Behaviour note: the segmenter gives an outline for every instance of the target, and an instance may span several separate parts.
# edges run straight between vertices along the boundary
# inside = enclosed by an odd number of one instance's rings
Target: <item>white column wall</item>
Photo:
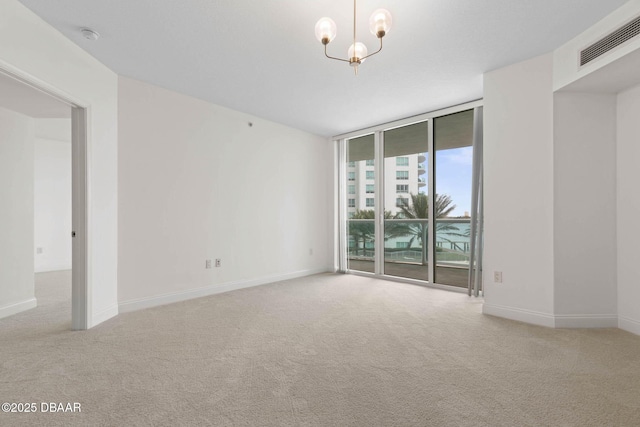
[[[34,128],[33,119],[23,115],[0,107],[0,318],[8,316],[35,307],[36,301],[34,294],[33,238],[34,232],[33,226],[34,192],[33,188],[34,178]]]
[[[491,314],[542,325],[553,326],[554,265],[553,256],[554,233],[553,218],[553,124],[552,55],[548,54],[488,73],[484,76],[484,226],[485,230],[483,272],[485,300],[483,313]],[[493,271],[503,272],[503,283],[493,283]]]
[[[131,310],[303,275],[332,270],[333,230],[333,146],[329,140],[121,76],[119,86],[119,293],[121,310]],[[205,269],[205,260],[221,258],[222,266]]]
[[[88,109],[88,208],[90,217],[88,229],[89,328],[117,314],[117,144],[117,75],[64,36],[16,0],[3,0],[0,4],[0,68],[13,72],[30,81],[67,97]],[[29,259],[33,264],[33,253],[29,253]]]
[[[612,94],[602,94],[559,92],[554,94],[554,308],[557,327],[588,327],[617,326],[616,241],[616,96]]]
[[[640,257],[640,193],[637,188],[640,181],[640,85],[617,95],[617,131],[618,135],[617,158],[617,259],[619,327],[626,330],[640,335],[640,276],[638,272]]]

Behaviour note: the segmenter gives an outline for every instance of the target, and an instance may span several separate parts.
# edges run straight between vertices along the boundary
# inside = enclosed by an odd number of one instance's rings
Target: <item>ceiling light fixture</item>
[[[316,37],[324,46],[325,55],[327,58],[347,62],[353,67],[356,75],[358,71],[358,66],[363,63],[365,59],[378,53],[382,50],[382,39],[389,31],[392,21],[391,15],[386,9],[378,9],[374,11],[370,18],[369,23],[370,30],[380,41],[380,48],[375,52],[369,55],[365,44],[356,41],[356,0],[354,0],[353,35],[353,43],[348,50],[348,59],[336,58],[327,54],[327,45],[336,37],[336,23],[330,18],[326,17],[322,18],[316,23],[315,30]]]

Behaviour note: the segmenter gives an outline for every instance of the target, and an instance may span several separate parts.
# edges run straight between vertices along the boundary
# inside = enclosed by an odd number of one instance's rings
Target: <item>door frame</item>
[[[46,94],[67,105],[71,108],[72,144],[72,229],[71,234],[72,244],[72,330],[84,330],[89,329],[91,322],[91,307],[90,303],[91,287],[88,258],[89,248],[88,230],[90,217],[88,207],[89,203],[88,184],[89,167],[88,160],[88,124],[90,108],[88,104],[45,82],[6,63],[0,62],[0,73],[32,88]]]

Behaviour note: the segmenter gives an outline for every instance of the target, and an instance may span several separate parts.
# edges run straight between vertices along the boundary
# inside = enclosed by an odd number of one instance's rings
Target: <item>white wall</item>
[[[71,269],[72,265],[71,255],[72,251],[71,238],[71,119],[35,119],[35,159],[34,218],[35,272],[41,272]]]
[[[33,200],[34,164],[34,130],[33,119],[6,109],[0,108],[0,318],[5,317],[35,307],[33,267],[33,214],[34,204]]]
[[[16,0],[3,0],[0,4],[0,68],[13,72],[30,81],[66,97],[88,109],[88,156],[89,230],[88,277],[90,298],[88,307],[89,328],[117,314],[117,158],[117,75],[46,23]],[[29,252],[29,262],[33,264],[33,252]]]
[[[640,86],[631,89],[619,94],[617,106],[618,115],[617,128],[618,135],[617,156],[617,212],[618,296],[619,327],[640,335],[640,290],[638,270],[640,257],[640,247],[638,243],[640,239],[640,193],[637,186],[640,181]]]
[[[640,253],[638,244],[640,199],[637,195],[640,131],[640,75],[636,72],[640,58],[640,40],[630,42],[581,69],[577,64],[578,51],[596,39],[618,28],[640,12],[640,0],[633,0],[554,52],[551,62],[548,55],[488,73],[485,77],[485,253],[485,313],[556,327],[620,327],[640,335],[640,293],[636,271]],[[493,284],[492,272],[504,270],[504,284]],[[519,228],[514,225],[513,213],[522,220]],[[529,209],[541,210],[543,215],[533,214]],[[518,241],[516,245],[510,244],[510,239]]]
[[[333,147],[326,139],[127,78],[119,77],[119,295],[120,310],[130,310],[331,269],[333,242]],[[205,269],[205,259],[222,259],[221,268]]]
[[[484,193],[485,230],[483,277],[485,300],[483,312],[547,326],[553,326],[553,198],[553,124],[552,55],[548,54],[485,74],[484,83]],[[493,271],[503,271],[503,283],[493,283]]]
[[[616,96],[612,94],[600,94],[559,92],[554,95],[554,292],[554,312],[556,316],[556,326],[567,327],[617,326],[616,239]]]

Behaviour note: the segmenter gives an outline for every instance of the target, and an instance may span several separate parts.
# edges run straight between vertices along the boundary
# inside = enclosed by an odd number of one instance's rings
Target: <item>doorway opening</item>
[[[86,127],[86,109],[52,90],[42,88],[25,76],[0,69],[0,149],[1,155],[0,192],[5,201],[0,220],[0,251],[4,259],[0,280],[0,319],[39,306],[38,298],[45,298],[42,303],[71,308],[71,329],[88,329],[89,323],[87,266]],[[49,289],[36,289],[51,283],[67,293],[65,305],[64,296]]]

